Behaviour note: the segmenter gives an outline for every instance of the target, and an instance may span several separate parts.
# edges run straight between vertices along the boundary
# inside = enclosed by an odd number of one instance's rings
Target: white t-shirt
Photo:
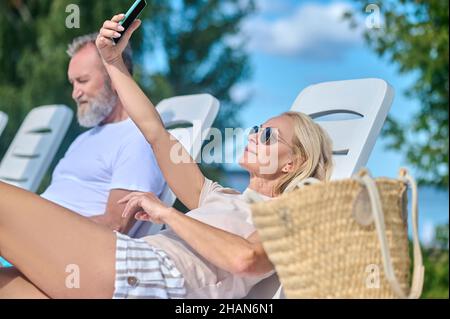
[[[41,196],[47,199],[82,215],[88,217],[104,214],[110,191],[114,189],[121,189],[133,191],[152,192],[159,196],[163,190],[165,182],[150,145],[133,122],[129,119],[124,121],[96,127],[80,135],[72,144],[53,172],[51,184]]]

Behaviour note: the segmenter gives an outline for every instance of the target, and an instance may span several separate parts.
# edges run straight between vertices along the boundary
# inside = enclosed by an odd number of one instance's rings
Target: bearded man
[[[68,79],[73,87],[72,96],[77,105],[77,118],[80,126],[90,129],[78,137],[72,144],[53,172],[51,184],[41,196],[55,203],[114,230],[125,233],[131,228],[135,218],[122,219],[123,206],[116,203],[128,194],[135,191],[144,192],[151,192],[159,196],[165,187],[165,183],[151,147],[125,111],[119,98],[104,67],[100,56],[95,45],[96,33],[75,38],[66,51],[71,58],[68,70]],[[131,47],[123,52],[123,58],[130,72],[132,72],[132,64]]]

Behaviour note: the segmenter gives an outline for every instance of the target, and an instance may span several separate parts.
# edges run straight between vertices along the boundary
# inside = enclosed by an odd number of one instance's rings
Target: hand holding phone
[[[125,15],[124,19],[119,22],[119,23],[124,29],[123,31],[119,32],[119,33],[123,35],[139,15],[146,6],[147,4],[145,0],[136,0],[132,6],[129,9]],[[113,38],[113,40],[116,44],[120,41],[121,37],[117,38]]]
[[[111,64],[117,62],[120,58],[127,45],[129,40],[134,32],[138,29],[141,24],[141,20],[136,20],[131,24],[126,33],[123,33],[125,31],[123,27],[119,24],[124,18],[126,14],[119,14],[112,17],[111,20],[106,20],[100,30],[98,36],[96,40],[96,45],[99,52],[104,62]],[[117,43],[112,38],[122,38],[122,41]]]

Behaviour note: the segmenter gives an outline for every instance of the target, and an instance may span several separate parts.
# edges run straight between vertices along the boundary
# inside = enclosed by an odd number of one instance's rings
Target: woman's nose
[[[249,143],[259,144],[257,143],[258,139],[258,134],[256,133],[252,133],[254,134],[250,134],[248,138]]]

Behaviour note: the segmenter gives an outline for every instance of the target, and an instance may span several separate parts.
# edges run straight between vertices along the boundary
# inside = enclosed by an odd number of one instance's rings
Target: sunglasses
[[[250,130],[249,135],[258,134],[259,140],[259,142],[265,145],[272,145],[279,141],[283,142],[284,143],[289,146],[291,146],[279,136],[277,129],[271,127],[267,127],[263,128],[259,126],[255,126]]]

